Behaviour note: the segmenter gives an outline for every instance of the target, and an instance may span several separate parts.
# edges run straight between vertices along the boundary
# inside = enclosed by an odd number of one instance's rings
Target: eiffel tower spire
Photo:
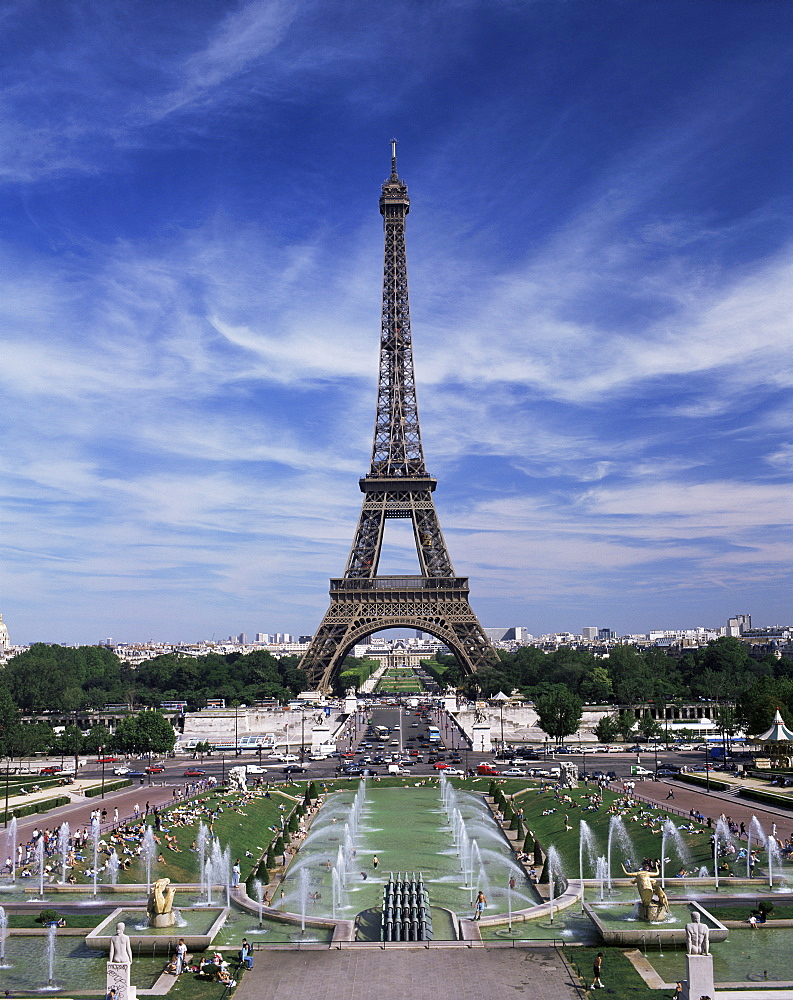
[[[373,632],[390,627],[411,627],[434,634],[453,651],[461,665],[471,673],[482,666],[498,664],[497,656],[469,604],[467,579],[455,576],[432,499],[438,481],[427,474],[422,447],[414,377],[404,225],[410,206],[406,185],[397,175],[396,140],[391,141],[391,175],[383,184],[379,205],[384,222],[385,246],[377,408],[370,472],[358,482],[365,497],[343,578],[331,580],[331,605],[301,663],[311,683],[327,691],[351,647]],[[420,576],[378,576],[385,521],[390,518],[404,518],[412,521],[420,572]]]

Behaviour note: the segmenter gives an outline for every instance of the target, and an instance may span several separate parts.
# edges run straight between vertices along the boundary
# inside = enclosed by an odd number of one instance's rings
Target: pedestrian
[[[239,955],[241,963],[245,965],[247,969],[251,969],[253,965],[252,949],[246,938],[243,938]]]
[[[368,878],[368,876],[366,872],[362,870],[360,873],[362,877],[363,880],[367,880]]]
[[[682,1000],[684,994],[682,981],[677,981],[676,984],[675,989],[672,995],[672,1000]]]
[[[116,1000],[116,988],[111,987],[107,992],[105,1000]],[[7,990],[6,992],[6,996],[10,996]]]
[[[674,793],[673,789],[670,789],[666,797],[667,800],[672,799],[674,799]]]
[[[379,860],[377,856],[378,855],[373,855],[372,865],[374,869],[377,869],[379,865]]]
[[[176,975],[179,976],[185,969],[187,957],[187,947],[184,940],[180,938],[176,950]]]
[[[114,810],[114,816],[113,821],[114,825],[118,825],[119,815],[118,809],[117,806]]]
[[[484,892],[479,889],[475,903],[475,912],[473,918],[475,920],[480,920],[482,913],[487,902]]]
[[[137,821],[139,817],[140,813],[140,807],[138,803],[135,803],[133,807],[133,812],[135,820]]]
[[[239,857],[235,862],[232,868],[232,887],[235,888],[239,886],[241,875],[241,865]]]
[[[593,980],[591,989],[598,988],[604,988],[604,985],[601,980],[601,974],[603,959],[603,952],[598,952],[596,957],[593,962]]]

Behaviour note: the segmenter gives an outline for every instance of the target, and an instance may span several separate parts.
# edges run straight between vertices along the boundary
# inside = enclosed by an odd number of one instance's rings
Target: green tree
[[[176,738],[173,728],[168,721],[159,711],[143,711],[135,716],[129,716],[120,723],[113,738],[113,746],[126,753],[153,753],[160,754],[172,751]]]
[[[603,716],[594,727],[594,732],[598,740],[604,743],[610,743],[614,741],[619,734],[619,730],[616,721],[613,716]]]
[[[618,733],[622,736],[623,740],[627,743],[632,737],[634,728],[636,724],[636,719],[633,713],[629,711],[623,710],[616,716],[615,721]]]
[[[543,691],[535,699],[535,709],[538,715],[538,726],[550,737],[558,742],[577,731],[581,720],[583,705],[582,699],[560,684],[544,685]]]
[[[638,731],[641,736],[646,742],[659,736],[663,733],[663,728],[651,715],[645,715],[638,721]]]

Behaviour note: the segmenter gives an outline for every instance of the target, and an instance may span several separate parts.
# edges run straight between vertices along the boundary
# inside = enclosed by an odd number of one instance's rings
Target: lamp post
[[[500,710],[500,720],[501,742],[501,752],[503,755],[505,746],[504,739],[504,720],[503,716],[504,706],[504,702],[500,700],[499,704]]]
[[[300,760],[301,765],[303,764],[305,751],[304,740],[305,707],[301,707],[301,737]]]
[[[105,762],[104,747],[99,747],[99,751],[101,755],[102,769],[101,792],[101,798],[104,799],[105,793]]]
[[[235,757],[239,755],[238,726],[238,710],[239,706],[236,700],[234,704],[235,712]]]

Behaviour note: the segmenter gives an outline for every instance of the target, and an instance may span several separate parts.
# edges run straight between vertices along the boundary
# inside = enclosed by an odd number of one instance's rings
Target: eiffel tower
[[[405,240],[405,219],[410,207],[406,185],[397,175],[395,139],[391,142],[391,176],[383,183],[379,206],[384,219],[385,246],[378,396],[370,472],[358,482],[364,495],[360,518],[342,579],[330,580],[330,606],[301,663],[311,685],[328,693],[349,649],[372,633],[386,628],[405,627],[428,632],[447,645],[464,669],[472,673],[482,667],[498,665],[498,658],[470,605],[468,579],[455,575],[431,496],[438,482],[427,473],[422,449],[413,369]],[[421,576],[377,575],[385,523],[388,518],[405,518],[412,522]]]

